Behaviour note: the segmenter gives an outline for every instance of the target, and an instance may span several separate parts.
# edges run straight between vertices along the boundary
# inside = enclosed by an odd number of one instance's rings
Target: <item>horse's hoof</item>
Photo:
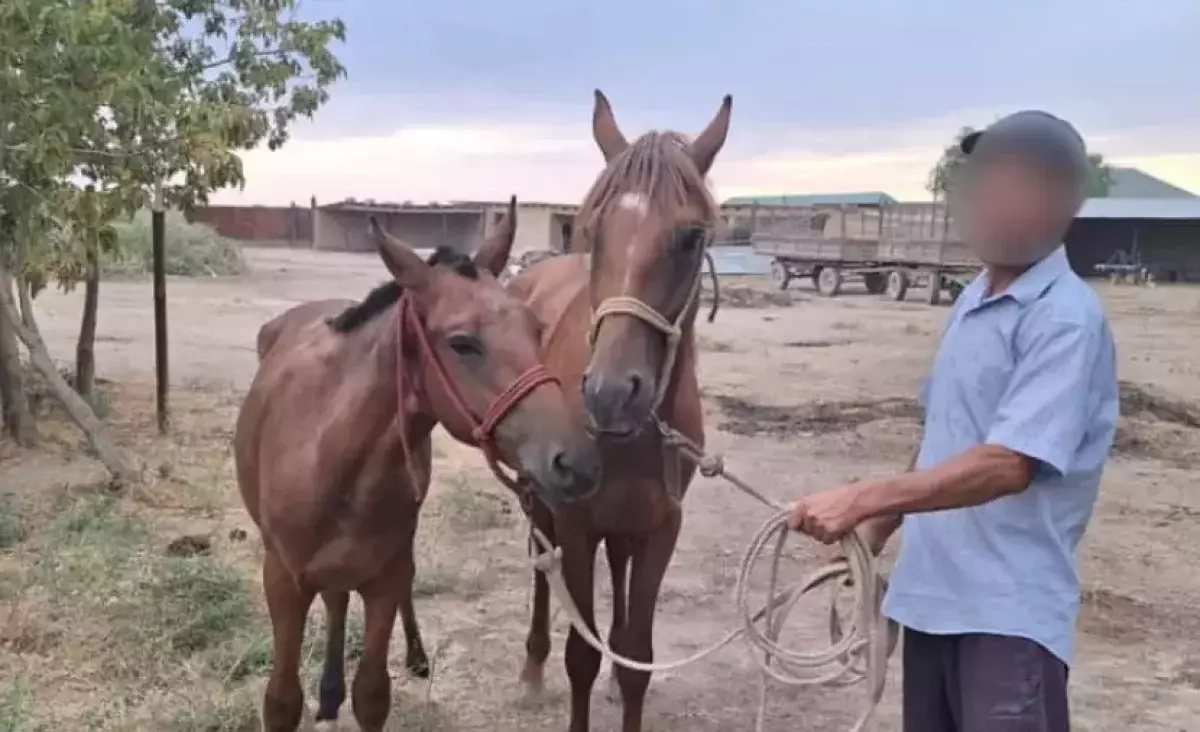
[[[520,675],[520,681],[524,690],[524,698],[531,700],[537,700],[545,694],[546,689],[543,668],[534,666],[526,666],[522,671]]]
[[[607,686],[606,695],[607,701],[613,704],[620,704],[622,700],[621,692],[619,682],[617,678],[615,668],[610,673]]]
[[[428,659],[423,654],[418,656],[409,656],[406,660],[406,668],[410,675],[416,678],[423,679],[428,679],[431,674],[431,668]]]

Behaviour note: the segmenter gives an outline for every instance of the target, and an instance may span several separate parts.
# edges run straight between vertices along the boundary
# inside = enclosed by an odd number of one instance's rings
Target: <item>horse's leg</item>
[[[264,730],[268,732],[295,732],[301,723],[304,699],[299,677],[301,654],[306,617],[315,592],[301,588],[273,550],[267,548],[263,566],[263,584],[273,629],[274,658],[264,697],[262,713]]]
[[[562,572],[570,595],[580,614],[590,630],[595,634],[594,601],[594,558],[598,542],[587,535],[570,535],[560,532],[560,545],[562,549]],[[565,647],[565,664],[571,687],[571,715],[570,732],[590,732],[590,701],[592,689],[600,668],[601,654],[590,646],[572,627]]]
[[[415,574],[415,567],[413,546],[417,523],[415,514],[406,542],[406,549],[407,560],[402,563],[400,583],[399,609],[406,642],[406,656],[405,665],[410,674],[418,678],[429,678],[431,671],[431,666],[423,644],[416,616],[413,600],[413,585]]]
[[[550,629],[550,590],[548,581],[541,571],[534,570],[534,588],[530,626],[526,641],[526,659],[520,677],[528,695],[539,695],[545,689],[544,666],[551,650]],[[535,501],[531,513],[531,520],[550,542],[555,542],[555,537],[552,513],[539,501]],[[534,541],[532,545],[535,551],[540,552],[541,548]]]
[[[633,548],[628,618],[620,638],[619,653],[632,660],[648,663],[653,661],[653,625],[659,590],[675,547],[681,524],[681,514],[676,512],[668,519],[668,523]],[[641,732],[645,698],[651,674],[619,667],[617,676],[623,699],[623,732]]]
[[[345,680],[345,632],[349,598],[349,592],[330,592],[320,593],[326,609],[326,642],[323,666],[318,688],[318,706],[315,719],[318,724],[327,721],[331,722],[330,728],[335,730],[340,708],[345,700],[346,691]]]
[[[624,537],[612,535],[605,538],[606,553],[610,569],[612,584],[612,621],[608,638],[608,645],[614,649],[619,643],[619,636],[626,621],[628,601],[627,590],[627,572],[630,555],[630,546]],[[609,701],[616,702],[620,700],[620,691],[616,676],[617,669],[615,663],[610,670],[608,696]]]
[[[355,717],[362,732],[382,732],[388,716],[391,698],[391,685],[387,667],[390,641],[400,603],[403,567],[411,560],[405,557],[397,557],[360,590],[364,605],[364,649],[352,686],[352,704]]]

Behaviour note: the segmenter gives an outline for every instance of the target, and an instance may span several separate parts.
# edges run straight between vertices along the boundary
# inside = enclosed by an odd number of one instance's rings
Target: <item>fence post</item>
[[[168,397],[169,398],[167,320],[165,271],[165,209],[163,185],[160,181],[156,186],[152,214],[153,299],[155,334],[156,404],[157,425],[160,434],[166,434],[169,428]]]

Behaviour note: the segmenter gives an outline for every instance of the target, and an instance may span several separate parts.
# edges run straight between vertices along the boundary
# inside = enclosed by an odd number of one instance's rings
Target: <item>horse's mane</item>
[[[701,200],[705,219],[715,219],[719,212],[702,175],[688,153],[688,140],[681,134],[669,131],[651,131],[641,136],[614,159],[599,176],[587,194],[576,217],[575,230],[584,235],[578,238],[589,243],[600,221],[614,209],[623,194],[634,192],[644,195],[652,210],[664,210],[670,207],[686,206],[693,199]]]
[[[361,301],[347,308],[341,313],[326,322],[334,332],[345,334],[355,331],[388,309],[398,301],[403,293],[403,288],[392,279],[376,287]],[[443,266],[468,279],[476,281],[479,277],[479,271],[473,260],[469,256],[448,247],[439,246],[426,261],[431,266]]]

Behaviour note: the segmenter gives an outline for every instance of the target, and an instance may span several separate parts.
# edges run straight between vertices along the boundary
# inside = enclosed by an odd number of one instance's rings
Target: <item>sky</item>
[[[655,128],[695,135],[708,123],[726,93],[734,95],[731,135],[709,175],[720,198],[736,195],[883,190],[903,200],[925,200],[927,172],[962,125],[982,126],[1016,109],[1041,108],[1074,122],[1093,151],[1200,193],[1200,3],[1195,0],[1007,0],[1001,3],[960,0],[740,0],[605,0],[588,4],[555,0],[461,0],[414,3],[377,0],[302,0],[302,17],[340,17],[347,25],[347,41],[334,49],[349,73],[312,121],[300,122],[283,150],[245,153],[246,188],[218,193],[214,202],[247,204],[328,203],[350,197],[383,201],[501,200],[514,193],[525,201],[578,202],[603,164],[589,130],[594,88],[604,90],[628,139]]]

